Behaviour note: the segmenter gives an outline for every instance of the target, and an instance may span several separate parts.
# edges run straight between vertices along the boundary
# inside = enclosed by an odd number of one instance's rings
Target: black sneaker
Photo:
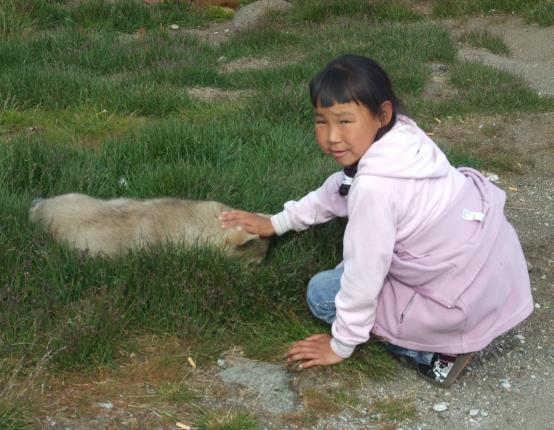
[[[476,354],[476,352],[466,353],[467,354],[452,355],[437,353],[434,354],[430,365],[418,365],[418,374],[432,384],[446,388],[452,386],[460,374]]]

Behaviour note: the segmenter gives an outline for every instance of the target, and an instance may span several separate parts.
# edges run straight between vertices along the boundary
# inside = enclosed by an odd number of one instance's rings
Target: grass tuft
[[[373,402],[368,409],[369,413],[375,416],[380,422],[393,423],[401,423],[413,420],[417,417],[417,410],[415,405],[411,401],[403,399],[397,399],[386,398]]]
[[[206,413],[199,421],[197,425],[200,430],[255,430],[258,428],[258,424],[255,418],[248,413],[232,409],[227,411],[214,411]]]
[[[472,31],[465,35],[461,40],[466,43],[474,47],[485,48],[495,54],[502,55],[510,55],[510,50],[504,42],[502,38],[494,35],[487,31]]]

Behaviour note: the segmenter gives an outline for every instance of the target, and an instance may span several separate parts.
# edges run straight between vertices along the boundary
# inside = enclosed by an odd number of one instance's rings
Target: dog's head
[[[250,262],[256,263],[260,263],[263,259],[269,247],[269,238],[261,238],[259,235],[251,234],[241,228],[237,227],[229,230],[227,241],[230,255],[244,258]]]
[[[42,216],[41,213],[41,208],[42,204],[45,200],[37,197],[32,200],[30,210],[29,208],[29,213],[30,221],[33,223],[39,223]]]

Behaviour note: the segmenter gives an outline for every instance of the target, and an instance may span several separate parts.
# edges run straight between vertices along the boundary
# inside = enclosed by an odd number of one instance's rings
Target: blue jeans
[[[311,311],[315,317],[331,325],[336,317],[335,297],[340,289],[340,281],[344,271],[343,267],[318,273],[312,277],[308,285],[307,292],[307,303]],[[433,352],[419,351],[409,349],[390,344],[388,344],[389,351],[395,355],[409,357],[419,364],[423,364],[430,365],[432,360]]]

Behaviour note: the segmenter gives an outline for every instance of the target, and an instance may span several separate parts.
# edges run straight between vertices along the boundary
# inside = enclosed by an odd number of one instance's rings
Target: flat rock
[[[232,22],[237,29],[242,30],[256,25],[271,11],[285,11],[293,8],[292,4],[283,0],[259,0],[240,8],[233,17]]]
[[[226,363],[226,367],[219,372],[219,376],[223,380],[225,384],[232,386],[238,385],[244,387],[248,392],[250,398],[255,402],[255,406],[266,411],[274,414],[278,414],[292,412],[296,409],[297,399],[297,394],[291,387],[291,383],[290,376],[284,366],[271,363],[255,361],[240,357],[229,357],[225,359]]]

